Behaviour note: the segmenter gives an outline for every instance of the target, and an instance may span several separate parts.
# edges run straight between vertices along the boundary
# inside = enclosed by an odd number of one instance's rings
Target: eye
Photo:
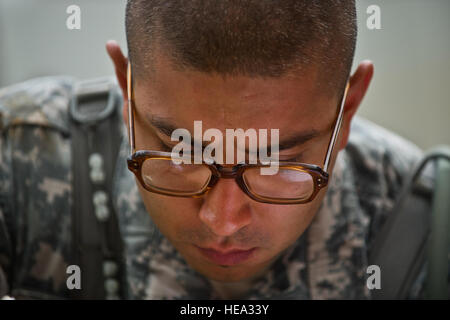
[[[280,161],[293,162],[302,162],[304,158],[303,153],[293,156],[284,156],[280,155]]]
[[[159,142],[159,147],[160,151],[167,152],[172,152],[172,149],[173,147],[166,144],[162,141]]]

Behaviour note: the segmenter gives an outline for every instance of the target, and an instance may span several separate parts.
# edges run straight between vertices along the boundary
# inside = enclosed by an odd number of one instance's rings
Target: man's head
[[[288,0],[284,1],[238,0],[227,0],[221,1],[199,0],[185,1],[181,0],[165,1],[130,0],[127,5],[126,23],[129,57],[133,63],[135,76],[147,78],[150,70],[155,70],[155,60],[160,53],[166,56],[177,70],[193,70],[211,74],[215,73],[224,76],[244,75],[250,77],[263,77],[276,78],[290,74],[295,76],[308,74],[311,65],[320,69],[319,77],[314,84],[334,88],[339,92],[344,86],[352,63],[356,40],[356,16],[354,2],[338,0],[324,1]]]
[[[354,2],[348,1],[263,1],[259,0],[241,1],[234,0],[152,1],[130,0],[127,7],[127,36],[134,77],[134,101],[136,149],[169,151],[177,143],[170,139],[170,128],[185,128],[193,132],[194,120],[202,120],[204,128],[216,128],[225,133],[225,129],[279,129],[280,145],[294,137],[309,137],[290,144],[279,152],[279,159],[314,164],[322,166],[336,116],[339,101],[351,67],[356,35]],[[151,193],[138,186],[147,210],[158,227],[184,257],[191,266],[208,278],[221,281],[237,281],[258,276],[288,247],[293,244],[309,225],[318,209],[325,194],[323,189],[311,203],[296,205],[278,205],[256,202],[243,193],[234,180],[221,179],[209,193],[200,198],[179,198]],[[341,131],[330,165],[331,172],[338,151],[346,146],[351,120],[369,85],[373,70],[371,63],[362,63],[351,80]],[[126,60],[116,44],[108,43],[108,51],[115,65],[118,79],[124,94],[124,119],[127,124]],[[252,251],[226,254],[232,250]]]

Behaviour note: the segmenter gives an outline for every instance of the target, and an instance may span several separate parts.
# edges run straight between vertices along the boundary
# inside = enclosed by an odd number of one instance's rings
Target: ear
[[[127,72],[128,60],[123,54],[120,47],[116,41],[111,40],[106,43],[106,48],[107,52],[113,63],[115,68],[116,77],[119,85],[122,91],[122,95],[124,100],[123,103],[123,116],[125,123],[127,123],[128,113],[127,108],[128,110],[128,104],[127,81]]]
[[[355,73],[351,76],[350,80],[350,86],[348,91],[346,100],[344,105],[344,109],[343,120],[341,130],[341,137],[339,146],[339,150],[343,149],[347,144],[350,132],[350,127],[352,119],[355,114],[365,95],[370,84],[371,80],[373,76],[374,68],[373,63],[367,60],[360,63]]]

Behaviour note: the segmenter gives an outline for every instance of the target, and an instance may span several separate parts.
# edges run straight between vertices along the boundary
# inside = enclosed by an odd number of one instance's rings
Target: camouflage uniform
[[[52,298],[68,298],[70,294],[66,287],[66,269],[71,257],[71,151],[68,130],[68,107],[73,78],[42,78],[0,90],[0,295],[7,294],[17,297]],[[353,122],[348,146],[339,154],[326,196],[315,218],[304,234],[282,254],[267,273],[252,286],[245,298],[296,299],[369,299],[370,293],[366,286],[367,259],[373,237],[384,221],[400,189],[406,173],[422,154],[414,145],[366,120],[357,117]],[[219,298],[207,280],[188,266],[181,256],[154,225],[145,209],[132,174],[127,170],[125,160],[129,149],[124,125],[122,124],[123,139],[114,179],[113,195],[124,242],[127,267],[128,299],[200,299]]]

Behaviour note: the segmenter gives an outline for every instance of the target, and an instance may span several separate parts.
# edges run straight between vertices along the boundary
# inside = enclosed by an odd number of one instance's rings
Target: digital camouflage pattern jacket
[[[66,287],[67,269],[71,256],[71,216],[72,186],[70,135],[68,131],[68,108],[71,90],[74,82],[73,78],[50,77],[32,80],[0,90],[0,297],[6,294],[18,298],[70,298],[70,293]],[[264,277],[257,281],[243,299],[370,299],[371,294],[366,285],[367,259],[373,237],[380,228],[391,208],[407,173],[423,153],[417,147],[394,134],[366,120],[357,117],[353,122],[348,146],[339,154],[326,196],[314,220],[297,242],[284,252]],[[219,297],[208,281],[189,267],[180,255],[162,234],[156,229],[144,207],[133,176],[126,167],[128,143],[124,124],[120,123],[117,128],[124,134],[115,172],[113,195],[125,248],[127,299],[213,299]]]

